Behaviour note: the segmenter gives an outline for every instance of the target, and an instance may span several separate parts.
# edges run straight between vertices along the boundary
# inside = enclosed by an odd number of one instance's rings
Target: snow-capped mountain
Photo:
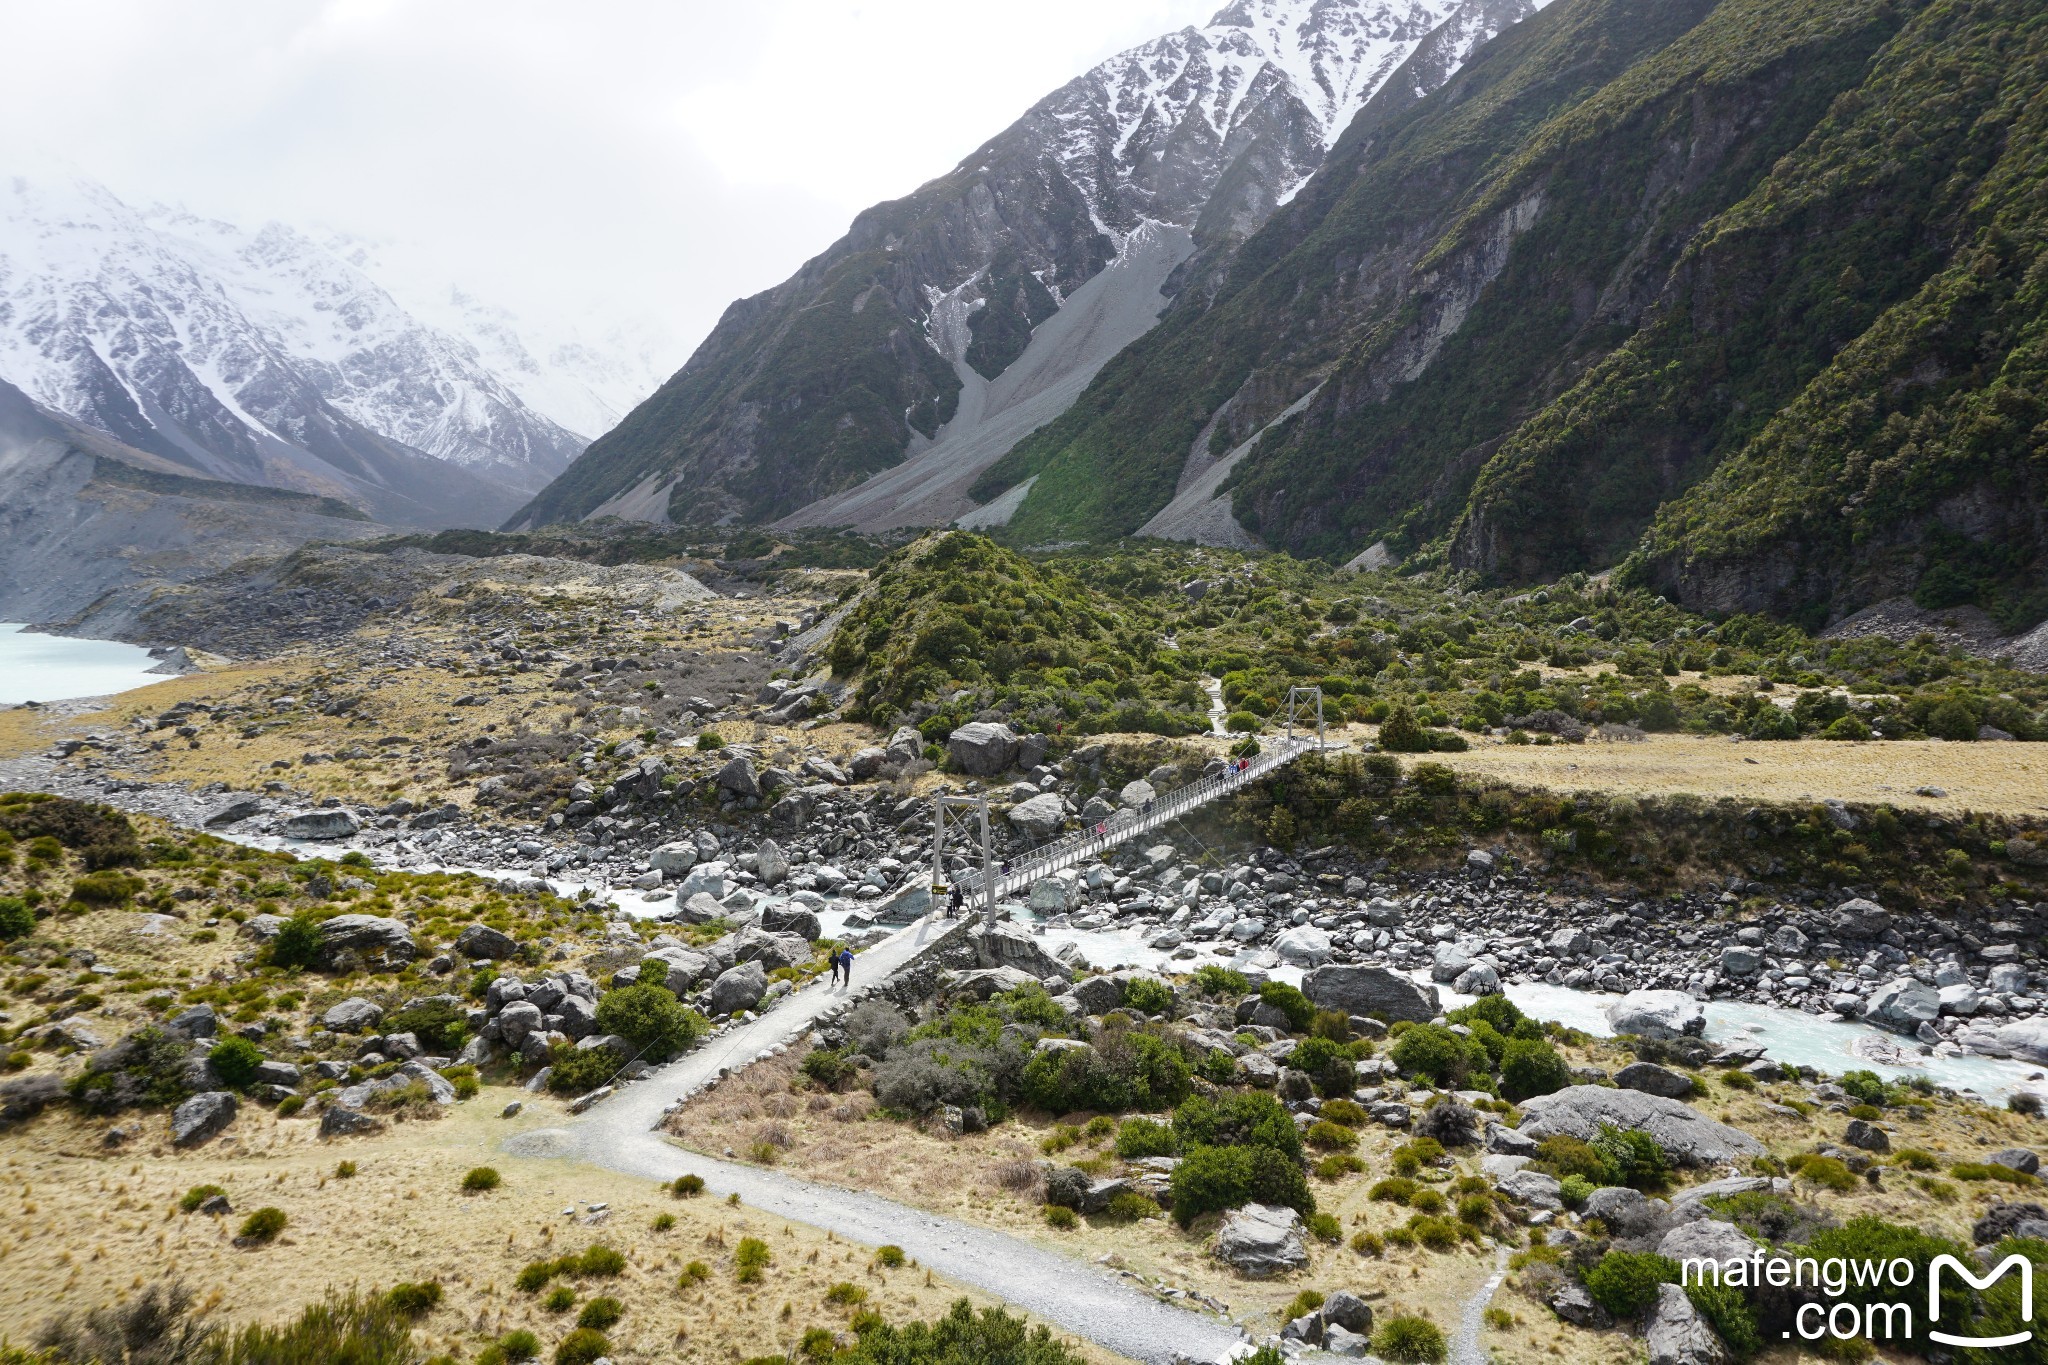
[[[679,522],[764,521],[872,527],[942,522],[970,509],[962,491],[1020,439],[1065,410],[1102,365],[1156,322],[1179,268],[1194,252],[1226,253],[1300,189],[1354,115],[1399,70],[1424,91],[1443,83],[1479,44],[1540,8],[1544,0],[1233,0],[1204,27],[1183,29],[1113,57],[1053,92],[952,170],[909,196],[862,212],[845,236],[779,287],[734,304],[689,362],[514,519],[517,526],[603,514]],[[1045,327],[1079,299],[1088,319]]]
[[[355,264],[294,228],[273,222],[254,232],[176,209],[132,207],[90,180],[31,182],[17,177],[0,188],[0,375],[48,408],[215,478],[306,489],[353,499],[383,519],[475,522],[516,503],[563,469],[589,439],[522,392],[547,388],[544,363],[525,357],[525,368],[501,375],[468,337],[421,320]],[[571,389],[558,410],[601,421],[605,405]],[[500,353],[521,348],[515,332],[503,323],[490,335]]]

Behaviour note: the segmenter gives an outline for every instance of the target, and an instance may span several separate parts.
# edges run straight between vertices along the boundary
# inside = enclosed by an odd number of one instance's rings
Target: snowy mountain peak
[[[372,276],[373,253],[344,239],[330,244],[281,221],[250,230],[174,207],[137,208],[90,179],[12,179],[0,193],[0,374],[46,407],[216,477],[348,492],[386,477],[365,471],[425,457],[471,472],[512,500],[545,484],[626,406],[653,387],[646,363],[613,363],[601,344],[569,352],[567,376],[553,369],[556,346],[536,357],[520,338],[517,320],[499,312],[474,329],[466,325],[490,310],[465,297],[430,320],[398,300]]]

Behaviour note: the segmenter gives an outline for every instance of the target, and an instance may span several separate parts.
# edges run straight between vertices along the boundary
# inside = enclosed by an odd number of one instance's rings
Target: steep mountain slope
[[[890,525],[943,520],[966,507],[960,491],[1025,432],[1059,412],[1106,358],[1153,322],[1169,273],[1190,252],[1233,245],[1294,194],[1356,110],[1423,47],[1434,55],[1407,70],[1440,80],[1475,44],[1538,8],[1536,0],[1235,0],[1203,28],[1182,30],[1110,59],[1052,94],[943,177],[858,216],[847,235],[777,288],[736,303],[684,368],[514,519],[516,527],[607,513],[659,521],[769,520],[799,511],[800,524]],[[1028,354],[1040,327],[1115,263],[1132,264],[1089,300],[1103,327],[1075,328],[1031,358],[1032,384],[982,394]],[[925,468],[851,504],[805,508],[931,448]]]
[[[1374,563],[1417,551],[1514,581],[1612,565],[1643,545],[1630,569],[1703,606],[1829,614],[1917,587],[1923,601],[2002,603],[2010,626],[2048,611],[2048,597],[2026,605],[2043,546],[2039,243],[2043,232],[2044,15],[2018,0],[1565,0],[1491,44],[1437,93],[1415,100],[1395,81],[1361,113],[1316,179],[1213,275],[1186,288],[1163,324],[1109,365],[1069,413],[994,466],[972,492],[1018,502],[1013,533],[1032,540],[1147,533],[1265,542],[1338,558],[1370,549]]]
[[[477,523],[541,485],[579,452],[584,440],[531,408],[480,361],[474,346],[415,319],[359,270],[292,229],[274,223],[253,234],[174,210],[137,211],[91,182],[45,185],[15,179],[0,195],[0,374],[48,407],[212,478],[299,488],[349,498],[397,521]]]
[[[244,557],[287,550],[310,540],[348,540],[386,532],[350,505],[311,494],[195,478],[183,466],[139,450],[41,408],[15,387],[0,380],[0,620],[47,622],[69,618],[122,588],[155,581],[181,581],[216,571]]]

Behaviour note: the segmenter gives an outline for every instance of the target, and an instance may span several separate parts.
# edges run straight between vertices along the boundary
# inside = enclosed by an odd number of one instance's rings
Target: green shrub
[[[16,896],[0,896],[0,941],[6,941],[28,936],[34,932],[36,925],[34,912],[23,898]]]
[[[1793,1255],[1809,1255],[1824,1263],[1834,1257],[1854,1265],[1865,1263],[1876,1265],[1903,1259],[1913,1270],[1909,1283],[1925,1286],[1930,1266],[1937,1255],[1950,1255],[1966,1265],[1971,1263],[1970,1249],[1961,1243],[1864,1215],[1835,1228],[1823,1229],[1810,1237],[1804,1250],[1794,1250]],[[1970,1319],[1970,1293],[1955,1278],[1944,1279],[1939,1322],[1916,1311],[1905,1338],[1894,1338],[1894,1345],[1924,1355],[1931,1346],[1925,1335],[1927,1328]],[[1852,1281],[1842,1294],[1831,1297],[1860,1307],[1901,1297],[1898,1290],[1885,1283],[1857,1284]]]
[[[495,1344],[506,1360],[515,1362],[535,1359],[540,1353],[540,1342],[533,1332],[522,1329],[518,1329],[503,1334]]]
[[[1262,1002],[1273,1007],[1286,1016],[1291,1031],[1303,1032],[1309,1029],[1316,1015],[1316,1008],[1298,988],[1282,982],[1268,981],[1259,987],[1259,995]]]
[[[515,1276],[515,1287],[522,1292],[531,1294],[536,1293],[550,1281],[556,1272],[555,1262],[550,1261],[536,1261],[526,1265]]]
[[[611,1345],[601,1331],[579,1326],[568,1333],[558,1345],[553,1358],[555,1365],[588,1365],[611,1354]]]
[[[430,1312],[443,1301],[443,1288],[437,1280],[396,1284],[385,1296],[394,1309],[407,1318],[419,1318]]]
[[[410,1005],[393,1013],[382,1022],[384,1033],[412,1033],[429,1054],[452,1055],[459,1051],[467,1039],[467,1012],[454,1002],[438,998],[429,998]]]
[[[1186,1149],[1170,1178],[1174,1219],[1184,1227],[1204,1213],[1238,1207],[1249,1202],[1291,1206],[1304,1213],[1314,1212],[1315,1201],[1299,1161],[1270,1146],[1198,1146]]]
[[[1384,1254],[1385,1244],[1380,1235],[1369,1230],[1355,1232],[1350,1241],[1351,1250],[1360,1255],[1377,1257]]]
[[[686,1290],[695,1285],[703,1283],[710,1278],[710,1267],[702,1260],[693,1260],[685,1265],[678,1278],[678,1288]]]
[[[1858,1186],[1857,1178],[1847,1165],[1839,1159],[1811,1154],[1803,1154],[1788,1163],[1801,1178],[1834,1192],[1849,1192]]]
[[[1442,1365],[1448,1354],[1448,1346],[1442,1331],[1427,1319],[1409,1314],[1389,1318],[1380,1324],[1371,1337],[1371,1350],[1380,1358],[1401,1365]]]
[[[1353,1153],[1343,1152],[1323,1157],[1314,1163],[1313,1172],[1317,1178],[1329,1181],[1337,1180],[1347,1175],[1361,1172],[1366,1169],[1364,1162]]]
[[[468,1193],[487,1192],[499,1188],[501,1181],[500,1173],[494,1168],[485,1166],[474,1168],[467,1172],[461,1183],[461,1189]]]
[[[608,991],[599,999],[595,1021],[600,1032],[624,1038],[644,1060],[657,1063],[672,1058],[695,1044],[709,1026],[702,1015],[682,1005],[666,987],[649,983],[631,985]]]
[[[1125,1007],[1147,1016],[1160,1015],[1171,1017],[1176,1010],[1173,990],[1163,982],[1141,977],[1126,981],[1123,992],[1123,1003]]]
[[[1955,1179],[1974,1182],[1989,1180],[1995,1180],[2022,1186],[2030,1186],[2037,1183],[2037,1178],[2016,1169],[1995,1163],[1966,1161],[1953,1164],[1949,1169],[1949,1174]]]
[[[1333,1245],[1342,1242],[1342,1225],[1335,1215],[1319,1211],[1308,1215],[1305,1224],[1310,1234]]]
[[[1755,1356],[1762,1349],[1762,1335],[1755,1316],[1741,1290],[1734,1287],[1702,1282],[1685,1286],[1685,1291],[1696,1310],[1705,1318],[1726,1346],[1731,1356],[1739,1365]]]
[[[1202,1096],[1191,1097],[1174,1110],[1173,1127],[1182,1150],[1194,1145],[1217,1146],[1242,1145],[1270,1147],[1298,1163],[1303,1155],[1302,1139],[1290,1113],[1268,1092],[1242,1089],[1212,1099]]]
[[[624,1307],[618,1299],[610,1296],[599,1296],[588,1301],[579,1314],[577,1326],[601,1332],[607,1331],[623,1317]]]
[[[698,733],[696,746],[699,751],[713,751],[722,749],[725,745],[723,737],[717,730],[707,727]]]
[[[1396,1147],[1390,1157],[1396,1173],[1405,1177],[1413,1177],[1425,1166],[1433,1166],[1441,1163],[1445,1155],[1443,1146],[1436,1139],[1429,1137],[1416,1137]]]
[[[1478,1061],[1483,1072],[1487,1059],[1483,1046],[1437,1025],[1423,1024],[1405,1030],[1394,1043],[1389,1055],[1403,1074],[1427,1080],[1441,1088],[1452,1089],[1463,1087]]]
[[[258,1243],[268,1243],[283,1231],[288,1221],[287,1215],[280,1209],[267,1206],[255,1210],[246,1217],[239,1230],[239,1237]]]
[[[1940,1159],[1933,1153],[1921,1148],[1913,1147],[1902,1147],[1894,1150],[1893,1159],[1896,1164],[1908,1170],[1928,1172],[1940,1169]]]
[[[850,1282],[836,1282],[829,1287],[824,1296],[824,1301],[835,1306],[852,1307],[865,1302],[868,1297],[868,1290]]]
[[[1446,1197],[1436,1189],[1425,1186],[1419,1186],[1407,1201],[1410,1208],[1424,1214],[1433,1215],[1443,1213],[1449,1205]]]
[[[799,1352],[806,1360],[819,1361],[828,1360],[838,1352],[835,1334],[828,1328],[814,1327],[806,1330],[800,1342]]]
[[[1356,1129],[1364,1126],[1370,1116],[1363,1106],[1348,1098],[1337,1098],[1324,1102],[1317,1113],[1319,1118]]]
[[[225,1195],[225,1188],[215,1184],[200,1184],[189,1189],[179,1200],[179,1208],[187,1214],[197,1211],[202,1204],[216,1195]]]
[[[1127,1160],[1174,1155],[1178,1148],[1172,1126],[1148,1118],[1134,1117],[1125,1120],[1118,1126],[1115,1147],[1116,1156]]]
[[[1139,1221],[1160,1216],[1162,1212],[1160,1205],[1150,1197],[1136,1192],[1126,1192],[1111,1197],[1104,1212],[1110,1221],[1122,1223]]]
[[[1581,1208],[1598,1187],[1583,1175],[1573,1174],[1564,1177],[1560,1182],[1559,1197],[1566,1206],[1573,1209]]]
[[[569,1273],[592,1278],[614,1278],[623,1273],[626,1265],[625,1255],[614,1248],[601,1244],[594,1244],[577,1257],[565,1258],[569,1263],[564,1267]]]
[[[1374,1184],[1368,1194],[1369,1199],[1405,1205],[1414,1197],[1420,1188],[1413,1179],[1397,1176],[1382,1179]]]
[[[311,1365],[315,1362],[333,1362],[337,1365],[412,1365],[419,1360],[408,1315],[386,1295],[349,1293],[329,1295],[323,1302],[305,1307],[296,1318],[280,1326],[248,1325],[216,1337],[198,1357],[214,1365]],[[138,1351],[131,1359],[191,1359]],[[162,1345],[169,1347],[174,1340],[168,1333]]]
[[[1655,1305],[1661,1284],[1677,1282],[1681,1273],[1678,1264],[1669,1258],[1650,1253],[1609,1250],[1585,1276],[1586,1290],[1600,1306],[1617,1319],[1634,1319]]]
[[[1669,1157],[1649,1134],[1635,1129],[1625,1129],[1603,1122],[1590,1145],[1607,1163],[1616,1178],[1611,1182],[1641,1189],[1656,1189],[1667,1183],[1672,1164]]]
[[[665,1232],[673,1230],[677,1225],[677,1220],[674,1214],[666,1212],[658,1213],[651,1221],[650,1227],[653,1232]]]
[[[1886,1102],[1887,1088],[1882,1078],[1868,1070],[1852,1070],[1840,1076],[1838,1084],[1854,1100],[1862,1104],[1882,1105]]]
[[[1499,1090],[1502,1097],[1516,1103],[1562,1090],[1571,1084],[1570,1067],[1563,1057],[1547,1043],[1539,1040],[1510,1038],[1505,1045],[1500,1063]]]
[[[550,1054],[547,1086],[551,1092],[563,1094],[582,1094],[609,1082],[622,1067],[623,1061],[610,1047],[579,1048],[567,1043],[558,1043]]]
[[[351,1179],[358,1173],[358,1167],[356,1162],[352,1160],[343,1160],[338,1163],[334,1173],[336,1179]]]
[[[1193,986],[1198,994],[1211,997],[1242,997],[1251,991],[1249,980],[1242,974],[1212,963],[1198,967],[1193,978]]]
[[[760,1283],[763,1278],[765,1270],[772,1262],[772,1253],[766,1243],[759,1238],[745,1237],[740,1240],[733,1256],[737,1282],[744,1284]]]
[[[577,1296],[574,1289],[566,1285],[561,1285],[550,1290],[542,1305],[545,1311],[552,1313],[560,1313],[566,1311],[575,1304]]]
[[[225,1085],[238,1089],[253,1081],[257,1069],[265,1059],[261,1050],[248,1040],[237,1036],[230,1036],[216,1043],[208,1052],[208,1061]]]
[[[668,1187],[672,1195],[678,1198],[692,1198],[700,1196],[705,1188],[705,1181],[701,1176],[691,1173],[678,1176]]]
[[[886,1244],[877,1248],[873,1258],[875,1265],[890,1269],[899,1268],[906,1264],[907,1257],[901,1247],[891,1244]]]
[[[1043,1209],[1044,1218],[1048,1225],[1058,1230],[1071,1230],[1079,1226],[1079,1217],[1075,1210],[1062,1205],[1046,1204]]]
[[[265,950],[270,965],[286,968],[311,968],[318,962],[320,942],[320,922],[309,912],[301,911],[288,918]]]
[[[1350,1128],[1323,1119],[1319,1119],[1307,1128],[1304,1138],[1308,1145],[1327,1151],[1349,1150],[1356,1147],[1359,1135]]]
[[[1613,1185],[1621,1183],[1611,1162],[1590,1143],[1569,1134],[1555,1134],[1539,1140],[1535,1159],[1555,1177],[1580,1176],[1596,1186]]]

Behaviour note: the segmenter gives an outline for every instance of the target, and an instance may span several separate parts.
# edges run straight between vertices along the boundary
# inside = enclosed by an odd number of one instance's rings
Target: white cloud
[[[133,202],[159,199],[252,225],[271,218],[368,237],[422,285],[453,280],[521,311],[599,326],[636,314],[656,315],[688,348],[730,300],[770,286],[840,234],[855,211],[943,172],[1042,95],[1108,54],[1179,25],[1203,22],[1222,0],[749,0],[724,5],[654,0],[219,0],[205,5],[165,5],[156,0],[70,0],[0,5],[0,50],[10,57],[0,89],[0,174],[61,159]]]

